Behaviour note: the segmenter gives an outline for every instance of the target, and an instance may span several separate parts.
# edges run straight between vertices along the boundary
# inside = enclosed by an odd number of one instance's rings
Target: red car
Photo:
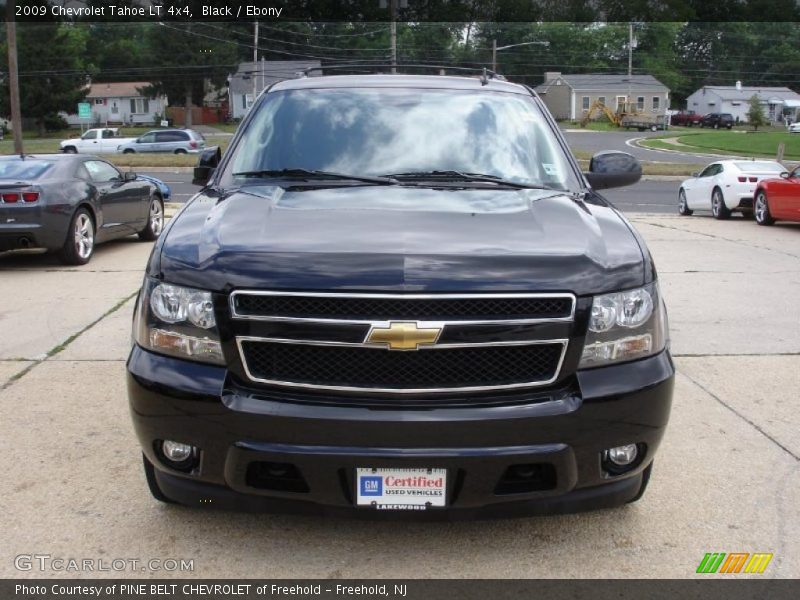
[[[754,210],[756,222],[760,225],[771,225],[777,220],[800,222],[800,165],[790,173],[782,173],[780,178],[765,179],[759,182],[755,192],[754,201]]]
[[[672,114],[670,118],[670,124],[674,126],[687,126],[689,127],[700,124],[703,117],[693,111],[679,111],[679,112]]]

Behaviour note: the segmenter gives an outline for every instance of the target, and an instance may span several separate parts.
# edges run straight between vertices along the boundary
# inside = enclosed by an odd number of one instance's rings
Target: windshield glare
[[[564,189],[577,188],[578,184],[562,150],[541,113],[531,98],[514,93],[416,89],[357,88],[297,90],[269,93],[258,107],[258,112],[245,131],[222,178],[222,186],[239,185],[247,182],[233,173],[299,168],[368,176],[415,172],[450,171],[490,175],[520,183]]]

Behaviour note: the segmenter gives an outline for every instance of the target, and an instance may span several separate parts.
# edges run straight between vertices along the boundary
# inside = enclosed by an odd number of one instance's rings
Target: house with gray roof
[[[297,74],[308,68],[321,66],[319,61],[270,61],[262,60],[258,62],[247,62],[239,64],[237,72],[228,78],[229,85],[228,90],[230,113],[232,118],[239,119],[245,115],[263,89],[282,80],[295,78]]]
[[[749,100],[754,95],[758,97],[765,115],[771,122],[783,123],[785,117],[789,117],[793,122],[798,120],[800,112],[800,95],[786,87],[773,87],[743,86],[738,82],[733,86],[704,86],[692,94],[687,99],[687,109],[702,115],[710,113],[729,113],[740,122],[748,122],[747,113],[749,109]]]
[[[588,74],[563,74],[559,72],[546,72],[543,83],[536,87],[536,91],[557,120],[580,120],[588,113],[593,103],[599,101],[615,112],[626,102],[633,103],[639,112],[655,115],[664,115],[669,107],[669,88],[650,75]]]

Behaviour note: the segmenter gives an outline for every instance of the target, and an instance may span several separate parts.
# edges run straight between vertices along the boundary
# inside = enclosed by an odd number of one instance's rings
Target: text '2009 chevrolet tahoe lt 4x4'
[[[275,84],[262,93],[222,158],[207,150],[194,174],[205,187],[172,219],[154,247],[134,314],[134,345],[127,364],[129,400],[150,489],[159,500],[205,507],[366,515],[414,513],[419,518],[467,518],[565,512],[622,505],[643,495],[669,415],[674,377],[664,305],[650,254],[630,222],[594,190],[633,183],[641,177],[641,165],[628,153],[606,152],[594,156],[588,173],[582,173],[543,102],[529,88],[493,78],[380,74],[304,77]]]

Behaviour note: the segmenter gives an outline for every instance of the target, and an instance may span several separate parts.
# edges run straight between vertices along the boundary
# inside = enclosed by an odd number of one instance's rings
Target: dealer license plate
[[[356,468],[356,505],[361,506],[369,506],[381,510],[423,510],[433,507],[444,507],[446,503],[447,479],[447,470],[443,468],[436,469],[414,468]]]

